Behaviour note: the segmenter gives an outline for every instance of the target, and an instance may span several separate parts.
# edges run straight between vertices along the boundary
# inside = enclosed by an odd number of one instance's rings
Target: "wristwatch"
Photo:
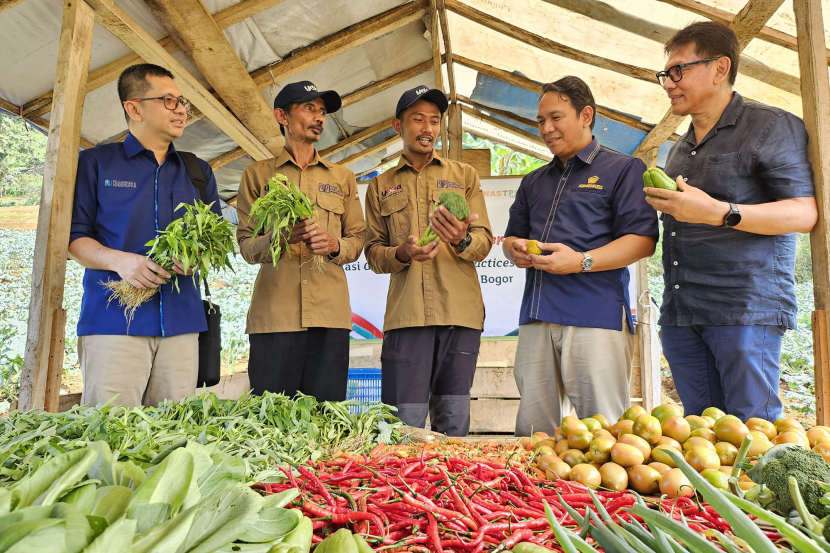
[[[471,243],[472,239],[471,235],[468,233],[465,238],[456,245],[452,245],[458,253],[462,253],[468,248]]]
[[[581,263],[582,268],[582,272],[590,272],[593,267],[593,259],[591,255],[587,252],[581,252],[584,257]]]
[[[742,221],[742,216],[740,211],[737,205],[733,203],[729,203],[730,211],[724,216],[723,220],[722,227],[727,227],[731,228],[737,226]]]

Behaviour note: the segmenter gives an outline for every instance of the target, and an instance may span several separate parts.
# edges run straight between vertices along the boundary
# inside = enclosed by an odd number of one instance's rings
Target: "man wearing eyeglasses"
[[[795,328],[797,307],[794,286],[796,232],[809,233],[818,218],[811,169],[807,156],[807,134],[802,120],[784,110],[746,100],[732,88],[738,71],[739,45],[734,32],[720,23],[702,21],[678,31],[666,44],[667,68],[656,76],[671,100],[672,114],[692,116],[690,129],[673,145],[665,168],[668,175],[677,180],[679,192],[646,187],[646,201],[663,214],[663,258],[665,289],[660,318],[663,349],[687,415],[699,415],[706,407],[715,406],[744,420],[754,416],[773,421],[783,415],[778,392],[781,342],[785,330]]]
[[[183,98],[169,71],[156,65],[142,64],[127,68],[118,79],[118,91],[130,132],[124,140],[82,151],[78,163],[69,247],[70,256],[86,268],[83,280],[84,292],[77,331],[79,360],[84,382],[81,404],[101,404],[120,394],[114,402],[127,406],[156,405],[164,399],[179,400],[194,392],[198,371],[198,333],[207,329],[200,293],[191,278],[178,278],[179,291],[173,291],[172,275],[147,258],[147,243],[185,210],[173,211],[181,203],[192,204],[201,197],[188,175],[183,159],[171,143],[184,132],[189,101]],[[157,293],[136,310],[130,324],[117,304],[109,305],[109,294],[101,283],[121,279],[140,289],[159,289]],[[199,159],[207,181],[207,197],[215,214],[221,215],[216,183],[209,164]],[[193,272],[176,260],[175,273],[188,276]]]

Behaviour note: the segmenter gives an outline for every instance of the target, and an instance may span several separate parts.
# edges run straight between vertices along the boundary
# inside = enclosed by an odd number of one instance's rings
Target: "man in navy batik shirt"
[[[590,88],[580,79],[572,76],[544,85],[537,118],[539,133],[555,157],[552,162],[524,177],[512,207],[503,248],[506,257],[527,270],[514,372],[521,396],[515,435],[528,435],[539,430],[552,434],[573,405],[580,419],[601,413],[614,422],[628,406],[634,331],[628,294],[629,275],[627,266],[653,253],[658,235],[657,217],[642,197],[642,176],[647,166],[640,160],[602,148],[592,135],[596,107]],[[542,255],[534,255],[528,248],[528,239],[538,240]]]
[[[155,405],[165,399],[178,400],[194,392],[198,373],[198,333],[208,328],[199,291],[189,276],[178,278],[179,291],[175,291],[168,272],[146,257],[149,242],[185,211],[173,211],[181,203],[192,204],[201,197],[172,143],[184,130],[189,102],[183,98],[169,71],[148,63],[127,68],[119,77],[118,89],[130,131],[124,142],[99,146],[81,153],[78,166],[69,248],[70,255],[86,268],[83,282],[84,292],[77,331],[79,359],[84,382],[82,404],[100,404],[119,394],[115,402],[126,406]],[[108,305],[109,294],[102,282],[122,279],[139,288],[158,288],[158,292],[136,310],[130,325],[116,300]],[[221,216],[216,183],[209,165],[199,159],[207,180],[207,197],[213,211]],[[193,274],[178,262],[174,271],[180,275]]]

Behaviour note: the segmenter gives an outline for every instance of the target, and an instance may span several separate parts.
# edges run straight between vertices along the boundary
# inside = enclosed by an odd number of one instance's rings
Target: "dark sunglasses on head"
[[[674,82],[677,82],[681,80],[683,76],[682,69],[701,64],[707,63],[718,60],[723,56],[718,56],[693,62],[671,66],[665,70],[656,73],[657,81],[662,86],[665,82],[667,78]]]

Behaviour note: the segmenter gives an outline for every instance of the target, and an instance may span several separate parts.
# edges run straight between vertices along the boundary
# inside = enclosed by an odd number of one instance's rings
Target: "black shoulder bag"
[[[199,334],[199,362],[197,388],[216,385],[220,382],[221,362],[221,312],[219,306],[211,302],[211,295],[207,281],[204,280],[205,299],[203,303],[208,329]],[[188,174],[194,186],[198,189],[202,201],[207,204],[207,183],[204,171],[200,164],[198,159],[192,152],[178,152],[184,161]]]

